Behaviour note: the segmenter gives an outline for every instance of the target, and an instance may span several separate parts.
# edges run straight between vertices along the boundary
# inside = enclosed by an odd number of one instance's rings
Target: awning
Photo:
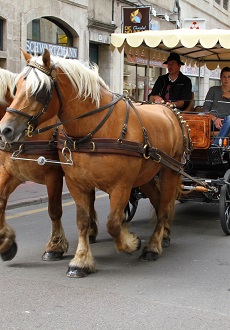
[[[111,34],[111,47],[113,51],[116,47],[120,51],[125,50],[126,53],[142,55],[151,60],[165,60],[171,51],[178,53],[181,57],[181,60],[187,64],[192,66],[196,63],[198,67],[206,64],[208,69],[213,70],[219,65],[221,69],[226,66],[230,66],[230,30],[218,29],[213,29],[209,30],[203,29],[177,29],[173,30],[162,30],[146,31],[128,34],[122,33],[115,33]]]

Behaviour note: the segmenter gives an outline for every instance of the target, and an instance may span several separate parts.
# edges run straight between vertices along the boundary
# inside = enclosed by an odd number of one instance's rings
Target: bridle
[[[59,111],[61,110],[62,106],[62,98],[60,90],[58,84],[56,80],[57,73],[54,64],[49,70],[36,62],[31,61],[26,65],[30,67],[29,68],[24,77],[25,81],[32,69],[33,70],[39,82],[38,88],[35,92],[35,98],[37,102],[43,104],[43,108],[41,112],[35,116],[28,115],[28,114],[20,110],[17,110],[13,108],[7,107],[6,112],[14,113],[22,116],[28,119],[27,136],[31,137],[34,129],[38,124],[38,120],[42,114],[46,113],[47,109],[52,98],[53,89],[55,89],[57,93],[60,106]],[[40,89],[41,81],[35,69],[37,69],[47,75],[50,79],[51,84],[51,88],[48,93],[46,86]],[[15,95],[17,89],[16,85],[13,94]]]

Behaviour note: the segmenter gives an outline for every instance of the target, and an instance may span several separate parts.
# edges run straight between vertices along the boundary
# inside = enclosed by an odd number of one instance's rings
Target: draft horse
[[[156,209],[157,217],[157,222],[154,230],[142,252],[140,260],[156,260],[162,251],[162,242],[165,232],[174,216],[175,201],[181,180],[181,170],[190,154],[190,141],[187,126],[176,111],[165,105],[133,104],[130,100],[112,92],[99,75],[96,67],[91,68],[82,64],[77,60],[59,58],[50,55],[49,51],[45,50],[42,56],[30,58],[26,66],[17,79],[17,93],[0,124],[0,133],[4,141],[11,143],[24,137],[25,132],[37,116],[42,122],[57,114],[65,130],[65,137],[59,138],[59,158],[63,161],[63,151],[72,155],[73,161],[73,167],[63,166],[68,188],[75,202],[77,210],[78,244],[74,258],[70,261],[67,273],[68,277],[83,277],[95,271],[95,263],[89,244],[90,204],[90,196],[95,187],[108,193],[110,197],[110,211],[107,223],[107,231],[113,238],[116,250],[131,253],[139,249],[141,244],[137,235],[130,232],[123,220],[123,213],[126,205],[129,200],[132,187],[141,186]],[[153,187],[154,176],[160,172],[158,195]],[[43,93],[43,103],[37,96]],[[60,107],[60,95],[62,99],[62,106]],[[34,134],[37,126],[33,125]]]
[[[17,252],[16,236],[14,230],[6,223],[5,216],[5,212],[8,199],[10,195],[18,186],[26,181],[32,181],[36,183],[46,185],[48,196],[48,211],[52,224],[51,235],[44,252],[42,259],[46,261],[51,261],[60,260],[65,252],[68,250],[68,242],[65,235],[61,220],[62,214],[62,203],[63,171],[61,166],[54,166],[47,163],[41,167],[37,162],[22,160],[16,160],[11,159],[11,154],[22,148],[19,157],[29,159],[36,159],[41,154],[53,160],[59,160],[58,156],[56,135],[52,129],[40,135],[35,136],[23,143],[15,142],[11,144],[6,144],[0,139],[0,253],[3,260],[5,261],[13,259]],[[7,107],[12,101],[15,82],[17,75],[7,70],[0,69],[0,119],[4,116]],[[42,127],[56,123],[57,118],[53,117],[41,126]]]

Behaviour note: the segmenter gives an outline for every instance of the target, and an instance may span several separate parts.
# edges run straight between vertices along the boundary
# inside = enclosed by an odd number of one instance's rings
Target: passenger
[[[203,107],[203,112],[209,112],[215,128],[219,130],[218,134],[214,141],[214,145],[219,145],[219,138],[223,138],[228,136],[230,132],[230,67],[224,67],[221,71],[220,77],[221,81],[221,86],[212,86],[207,93]]]
[[[172,51],[167,59],[163,64],[168,64],[168,73],[164,75],[158,77],[155,83],[151,92],[148,96],[148,100],[152,102],[158,103],[169,102],[174,104],[174,106],[180,110],[183,110],[187,108],[192,97],[192,84],[190,78],[181,73],[180,68],[184,63],[180,60],[180,56]]]

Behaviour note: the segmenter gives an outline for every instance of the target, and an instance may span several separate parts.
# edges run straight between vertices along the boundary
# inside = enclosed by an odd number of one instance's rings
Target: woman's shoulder
[[[222,92],[221,86],[211,86],[209,90],[212,91],[218,91]]]

